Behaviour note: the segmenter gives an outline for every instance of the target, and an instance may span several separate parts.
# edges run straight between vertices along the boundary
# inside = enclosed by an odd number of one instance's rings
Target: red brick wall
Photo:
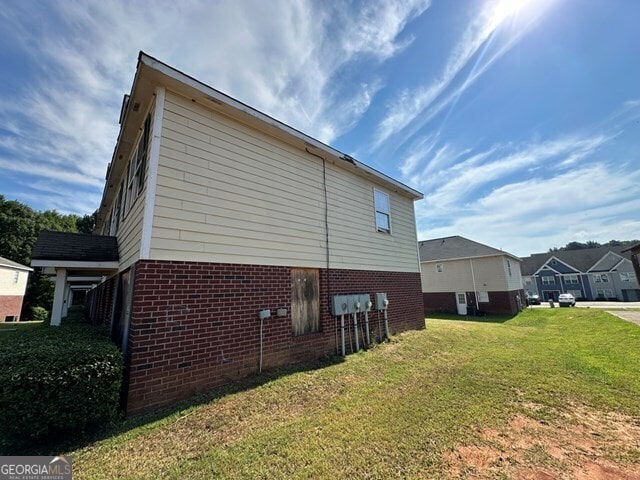
[[[479,303],[479,311],[486,313],[500,315],[514,315],[519,312],[516,300],[516,295],[519,295],[523,303],[525,298],[523,289],[518,291],[496,291],[488,292],[489,296],[489,303]],[[443,292],[439,293],[422,293],[424,312],[440,312],[457,313],[456,296],[455,292]],[[466,292],[468,305],[476,306],[474,292]]]
[[[316,358],[336,352],[336,323],[329,311],[329,296],[335,294],[387,292],[390,302],[388,314],[391,333],[424,328],[419,273],[405,273],[345,270],[320,271],[320,332],[297,337],[291,335],[291,267],[156,261],[143,260],[136,263],[133,305],[129,332],[127,414],[136,414],[187,398],[199,391],[210,388],[259,371],[260,325],[258,310],[271,309],[274,316],[264,321],[263,369]],[[378,312],[371,312],[370,317],[372,336],[377,336]],[[277,308],[287,308],[287,317],[275,317]]]
[[[13,316],[15,321],[19,320],[21,310],[23,301],[23,296],[13,296],[5,295],[0,297],[0,321],[4,321],[6,316]]]

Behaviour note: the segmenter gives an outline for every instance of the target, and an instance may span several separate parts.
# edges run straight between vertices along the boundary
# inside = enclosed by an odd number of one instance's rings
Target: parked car
[[[575,306],[576,300],[575,302],[575,298],[572,294],[566,293],[559,295],[558,302],[561,307],[568,307]]]
[[[539,295],[535,294],[527,294],[526,298],[528,306],[529,305],[540,305],[541,303]]]

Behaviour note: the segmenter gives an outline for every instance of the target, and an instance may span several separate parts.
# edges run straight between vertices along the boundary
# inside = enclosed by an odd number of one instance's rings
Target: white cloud
[[[535,178],[506,184],[489,192],[472,203],[441,206],[426,202],[420,202],[417,212],[420,239],[433,238],[452,235],[461,235],[521,256],[543,251],[554,246],[561,246],[571,241],[595,240],[603,243],[612,239],[630,239],[640,237],[640,221],[632,220],[629,212],[640,210],[640,199],[637,195],[637,185],[640,180],[640,171],[630,172],[601,164],[595,164],[544,178]]]
[[[401,132],[418,118],[419,124],[403,137],[402,143],[426,123],[432,119],[446,107],[453,105],[464,91],[470,87],[491,65],[512,48],[530,29],[539,19],[552,0],[537,1],[535,11],[529,12],[530,16],[526,22],[519,23],[517,28],[510,31],[505,41],[497,46],[497,50],[485,58],[485,54],[489,47],[497,30],[508,18],[509,8],[504,8],[512,0],[497,0],[485,4],[470,23],[451,52],[439,77],[426,84],[414,89],[405,89],[391,102],[387,113],[378,126],[373,147],[379,147],[391,137]],[[457,83],[462,72],[467,69],[471,70],[462,83],[449,92],[450,87]],[[511,9],[514,14],[519,12]],[[474,66],[470,67],[475,60]]]
[[[383,84],[372,69],[367,81],[344,82],[348,67],[366,62],[374,67],[399,52],[411,42],[411,37],[401,36],[407,24],[429,7],[429,0],[399,0],[341,4],[280,0],[265,2],[257,0],[238,2],[234,0],[179,2],[175,3],[101,2],[96,0],[87,2],[57,2],[42,4],[27,1],[4,6],[2,13],[6,37],[12,39],[12,46],[36,73],[24,87],[18,98],[0,101],[0,146],[4,149],[5,159],[12,157],[36,176],[53,178],[71,184],[94,184],[102,179],[111,156],[118,129],[117,121],[122,95],[130,90],[138,50],[142,50],[199,79],[297,128],[328,142],[352,128],[366,111]],[[15,170],[7,159],[0,168]],[[42,197],[39,203],[51,204],[51,197]]]
[[[592,154],[607,141],[609,137],[598,135],[592,137],[583,137],[569,136],[554,140],[529,145],[512,153],[498,155],[505,147],[496,146],[486,151],[463,157],[467,152],[463,152],[455,157],[456,163],[448,168],[435,170],[431,164],[427,165],[424,171],[417,179],[416,186],[428,192],[425,198],[427,204],[441,209],[466,204],[477,190],[508,177],[531,169],[544,168],[543,174],[554,176],[562,172],[561,167]],[[440,160],[436,159],[435,164],[441,164]]]

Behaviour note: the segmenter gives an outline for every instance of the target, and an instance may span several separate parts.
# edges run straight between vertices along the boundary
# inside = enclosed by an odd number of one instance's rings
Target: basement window
[[[374,188],[375,220],[376,218],[376,228],[378,232],[391,233],[390,220],[390,204],[389,195],[381,191]]]
[[[293,336],[298,336],[311,333],[320,332],[319,296],[319,269],[291,268],[291,306],[292,332]]]

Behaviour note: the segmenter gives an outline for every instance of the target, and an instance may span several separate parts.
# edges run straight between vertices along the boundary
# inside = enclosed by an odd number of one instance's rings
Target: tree
[[[0,195],[0,256],[24,265],[29,265],[31,260],[31,253],[40,230],[47,230],[91,233],[95,219],[96,213],[82,217],[73,214],[63,215],[54,210],[48,210],[41,212],[35,211],[30,207],[17,201],[6,201],[4,196]],[[26,319],[30,318],[33,307],[42,307],[50,311],[53,299],[54,285],[48,277],[36,269],[30,276],[25,296],[21,318]]]
[[[83,233],[90,234],[92,233],[96,223],[97,215],[98,210],[96,210],[90,215],[85,215],[82,217],[78,217],[76,221],[76,228],[79,233]]]
[[[31,252],[37,236],[38,215],[28,206],[15,201],[6,201],[4,196],[0,195],[0,256],[24,265],[29,265]]]

